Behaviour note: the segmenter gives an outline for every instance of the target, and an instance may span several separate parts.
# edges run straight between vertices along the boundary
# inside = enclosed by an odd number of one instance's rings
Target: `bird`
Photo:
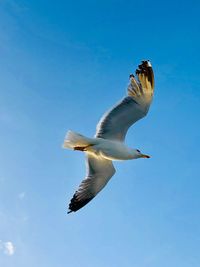
[[[69,130],[64,138],[63,148],[84,152],[86,157],[86,175],[85,177],[71,199],[68,208],[68,213],[75,212],[82,208],[96,196],[105,186],[114,174],[116,171],[113,165],[113,161],[119,161],[143,158],[150,158],[150,156],[142,153],[139,149],[133,149],[126,146],[124,142],[126,134],[130,126],[147,115],[153,98],[154,90],[154,75],[152,66],[150,60],[142,60],[134,74],[130,74],[129,78],[129,82],[127,90],[127,94],[123,99],[107,112],[103,116],[97,124],[95,138],[90,138],[73,131]]]

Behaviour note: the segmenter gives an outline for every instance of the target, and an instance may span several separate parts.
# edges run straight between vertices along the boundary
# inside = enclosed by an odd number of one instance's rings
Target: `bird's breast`
[[[126,160],[131,159],[130,152],[129,150],[123,143],[115,141],[106,140],[104,139],[97,145],[94,146],[93,149],[96,154],[104,158],[111,160]]]

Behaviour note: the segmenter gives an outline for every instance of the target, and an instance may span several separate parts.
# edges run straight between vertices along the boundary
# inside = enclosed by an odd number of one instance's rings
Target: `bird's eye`
[[[141,153],[141,151],[137,149],[135,150],[139,153]]]

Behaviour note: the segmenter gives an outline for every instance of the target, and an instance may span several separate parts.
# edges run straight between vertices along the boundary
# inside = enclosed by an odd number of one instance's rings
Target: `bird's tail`
[[[82,148],[80,147],[84,147],[95,144],[94,143],[95,138],[89,138],[84,136],[80,134],[69,130],[66,135],[64,141],[63,148],[70,149],[75,149],[77,147]]]

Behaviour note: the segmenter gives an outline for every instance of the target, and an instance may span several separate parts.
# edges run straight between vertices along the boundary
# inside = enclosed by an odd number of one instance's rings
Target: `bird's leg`
[[[75,149],[73,150],[85,151],[85,147],[77,146],[73,148]]]
[[[90,145],[86,146],[82,147],[84,146],[78,146],[74,147],[74,150],[85,151],[87,151],[87,148],[93,146],[91,143]]]

